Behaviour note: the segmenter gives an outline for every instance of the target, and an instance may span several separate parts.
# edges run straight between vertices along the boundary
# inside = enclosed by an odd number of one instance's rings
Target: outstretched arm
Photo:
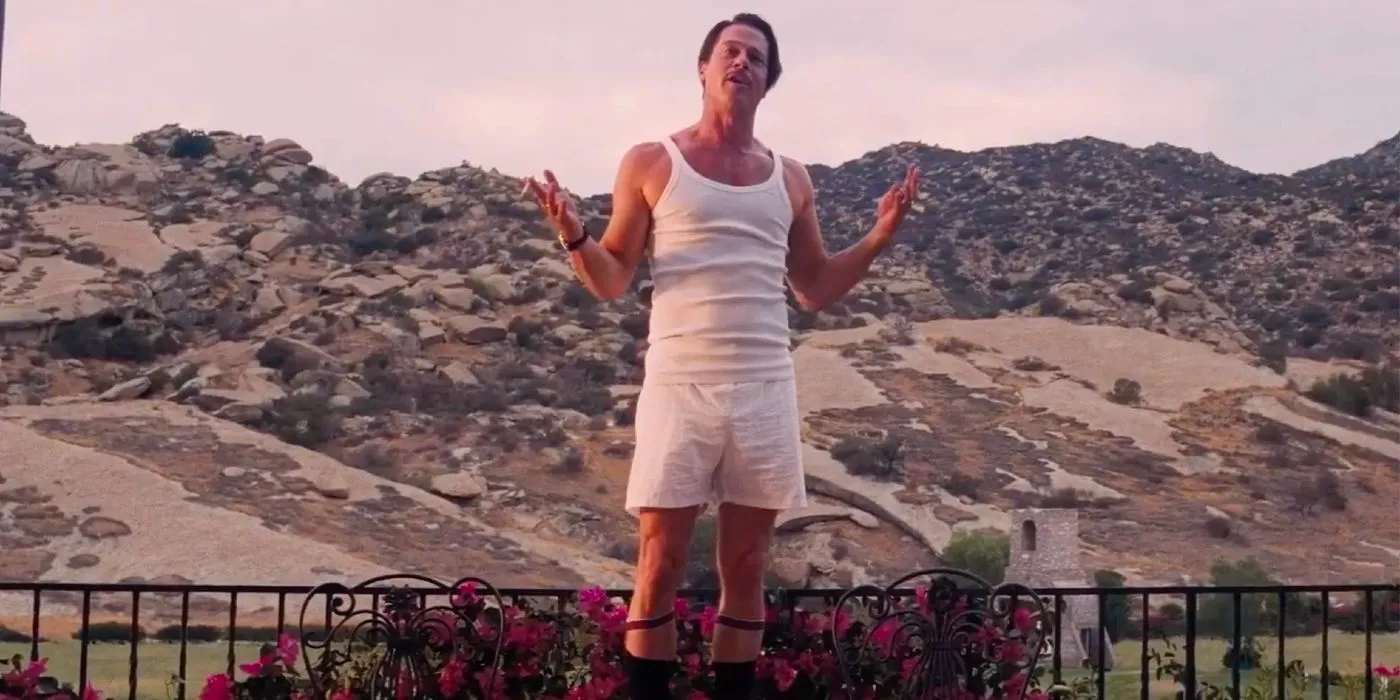
[[[656,149],[652,143],[631,147],[624,156],[618,170],[613,190],[612,214],[603,233],[596,241],[585,233],[570,198],[560,190],[552,172],[545,171],[547,185],[543,187],[530,178],[527,185],[535,194],[562,243],[581,242],[568,253],[571,266],[584,286],[596,297],[605,301],[620,297],[631,285],[643,253],[652,222],[650,208],[643,194],[643,185],[650,167],[654,164]]]
[[[864,278],[876,257],[887,246],[917,193],[917,170],[911,167],[904,180],[891,188],[882,199],[877,210],[877,221],[869,232],[853,245],[833,255],[827,253],[821,233],[816,211],[814,188],[805,167],[798,165],[793,168],[795,185],[793,189],[796,211],[789,237],[788,278],[798,303],[807,311],[818,311],[840,299]]]

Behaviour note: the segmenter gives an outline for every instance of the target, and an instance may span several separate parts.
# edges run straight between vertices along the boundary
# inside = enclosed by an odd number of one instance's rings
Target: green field
[[[138,645],[138,696],[146,700],[167,698],[167,683],[178,669],[179,645],[146,641]],[[131,648],[124,644],[92,644],[88,648],[90,681],[109,698],[126,697]],[[1140,642],[1130,640],[1115,645],[1116,667],[1106,675],[1107,697],[1127,699],[1139,697]],[[195,699],[207,675],[223,671],[227,667],[228,643],[188,645],[187,666],[191,687],[187,696]],[[40,654],[49,658],[49,672],[64,681],[77,683],[80,649],[79,642],[66,640],[40,643]],[[1364,636],[1333,633],[1329,639],[1329,667],[1340,672],[1359,672],[1363,669]],[[1202,639],[1197,643],[1197,659],[1200,679],[1228,688],[1231,674],[1219,664],[1227,644],[1224,640]],[[1298,660],[1315,673],[1321,667],[1321,636],[1290,638],[1286,641],[1287,660]],[[1400,634],[1374,636],[1372,655],[1374,664],[1400,665]],[[236,663],[255,661],[260,644],[240,643],[234,646]],[[0,651],[7,657],[17,654],[28,657],[29,644],[0,643]],[[1170,680],[1152,683],[1152,696],[1158,698],[1170,697],[1175,691]],[[1261,639],[1267,664],[1274,664],[1278,648],[1268,639]],[[1088,674],[1085,670],[1065,668],[1066,679]],[[1248,685],[1252,674],[1245,672],[1241,674],[1243,685]],[[1154,641],[1150,648],[1164,650],[1163,643]],[[1174,640],[1181,655],[1181,640]],[[1341,691],[1335,691],[1333,697],[1342,697]]]
[[[1140,698],[1141,674],[1141,640],[1128,640],[1115,645],[1116,666],[1104,677],[1107,698]],[[1361,673],[1365,667],[1365,636],[1358,634],[1343,634],[1333,631],[1327,641],[1329,670],[1344,674]],[[1196,644],[1197,680],[1229,690],[1233,675],[1221,662],[1229,641],[1219,639],[1199,639]],[[1311,673],[1319,673],[1322,663],[1322,636],[1290,637],[1285,640],[1285,664],[1297,660]],[[1372,639],[1372,665],[1400,663],[1400,634],[1375,634]],[[1178,688],[1169,677],[1157,682],[1152,665],[1149,660],[1149,679],[1153,698],[1173,697]],[[1278,648],[1275,639],[1259,637],[1265,664],[1271,666],[1277,663]],[[1065,668],[1063,672],[1066,681],[1076,677],[1095,677],[1092,671]],[[1183,639],[1174,639],[1176,662],[1185,663]],[[1247,688],[1254,676],[1253,672],[1243,670],[1240,674],[1241,689]],[[1168,650],[1164,643],[1152,639],[1148,648],[1164,653]],[[1343,697],[1340,690],[1334,689],[1329,695],[1335,698]],[[1320,693],[1314,684],[1311,696],[1320,698]]]

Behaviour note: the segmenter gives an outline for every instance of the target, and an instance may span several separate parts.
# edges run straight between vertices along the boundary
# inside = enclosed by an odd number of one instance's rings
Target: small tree
[[[1129,612],[1132,604],[1127,595],[1119,594],[1108,594],[1105,600],[1105,617],[1102,623],[1112,640],[1116,642],[1123,639],[1128,630]],[[1094,574],[1095,586],[1099,588],[1122,588],[1125,584],[1126,578],[1121,574],[1112,570],[1097,570]]]
[[[941,554],[940,558],[944,566],[961,569],[983,578],[993,585],[1003,582],[1010,557],[1010,542],[1008,534],[989,528],[970,531],[955,531],[948,545]]]

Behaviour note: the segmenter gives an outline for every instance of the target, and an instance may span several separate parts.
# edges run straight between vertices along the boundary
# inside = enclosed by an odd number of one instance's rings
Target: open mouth
[[[738,75],[731,75],[726,77],[726,82],[729,82],[741,85],[748,85],[748,80]]]

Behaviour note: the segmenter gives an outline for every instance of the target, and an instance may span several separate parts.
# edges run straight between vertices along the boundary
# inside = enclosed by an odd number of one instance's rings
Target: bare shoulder
[[[800,207],[808,200],[813,197],[813,186],[809,172],[805,164],[796,159],[783,155],[781,158],[784,170],[784,182],[796,206]]]
[[[806,184],[810,187],[811,178],[806,165],[802,162],[789,156],[783,155],[781,158],[784,169],[785,177],[791,178],[795,178]]]
[[[619,181],[652,195],[658,194],[669,179],[670,169],[669,155],[664,145],[658,141],[636,143],[624,153],[619,169]]]

